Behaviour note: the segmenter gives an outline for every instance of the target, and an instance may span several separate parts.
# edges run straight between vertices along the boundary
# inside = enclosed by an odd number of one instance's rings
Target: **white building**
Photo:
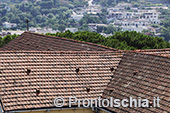
[[[125,10],[124,7],[120,7],[120,8],[115,7],[113,8],[107,8],[107,12],[116,12]]]
[[[4,28],[12,28],[17,27],[17,24],[14,23],[4,22],[3,25]]]
[[[83,17],[85,15],[80,15],[74,14],[70,16],[72,17],[70,18],[74,19],[74,20],[79,22]]]
[[[122,21],[118,20],[114,22],[114,25],[127,26],[134,26],[138,27],[145,26],[150,26],[148,25],[153,24],[153,21],[147,20],[143,20],[140,19],[136,20],[124,20]]]
[[[143,26],[143,27],[128,26],[125,26],[121,28],[123,29],[121,30],[126,31],[132,31],[141,32],[145,29],[146,29],[148,28]]]
[[[107,16],[107,21],[108,23],[113,20],[119,20],[117,19],[124,21],[121,19],[139,19],[144,20],[151,21],[156,24],[159,24],[160,22],[159,15],[160,13],[155,10],[140,10],[137,12],[129,12],[123,11],[125,12],[120,11],[114,12],[116,11],[110,11],[108,15]]]
[[[139,20],[122,20],[124,21],[120,20],[116,20],[113,24],[114,26],[118,26],[121,27],[123,31],[134,31],[141,32],[145,29],[151,30],[150,31],[155,33],[155,29],[151,28],[153,27],[147,27],[154,22],[147,20],[143,20],[137,19]]]
[[[52,28],[45,27],[47,28],[30,28],[30,32],[33,32],[41,34],[52,33],[61,32],[57,30],[53,30]]]
[[[160,22],[159,19],[159,13],[155,10],[149,10],[143,13],[142,14],[140,17],[140,19],[143,19],[153,21],[155,23],[159,23]]]
[[[86,10],[87,14],[93,14],[102,13],[101,9],[102,9],[100,5],[90,5]]]
[[[110,34],[100,33],[99,34],[107,38],[108,37],[112,36],[114,34]]]
[[[73,33],[77,32],[78,30],[78,28],[66,28],[65,31],[69,30],[70,31]]]
[[[16,30],[17,31],[9,30],[2,30],[2,32],[0,34],[1,36],[12,35],[17,34],[15,35],[20,35],[26,31]]]
[[[120,19],[129,19],[134,18],[134,16],[140,15],[138,13],[132,12],[109,12],[108,18],[109,16],[109,18]]]
[[[92,30],[96,30],[98,26],[108,27],[107,26],[109,25],[105,24],[101,24],[91,23],[87,25],[89,26],[88,27]]]

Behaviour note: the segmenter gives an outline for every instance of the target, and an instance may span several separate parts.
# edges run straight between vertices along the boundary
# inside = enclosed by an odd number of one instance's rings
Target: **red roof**
[[[58,37],[49,36],[35,33],[28,32],[24,32],[24,33],[4,46],[1,48],[0,49],[1,50],[5,51],[7,50],[11,51],[12,50],[19,50],[36,51],[114,51],[118,49],[116,49],[111,48],[104,46],[95,44],[87,42],[78,41],[71,39],[64,38]]]
[[[74,52],[68,51],[68,52],[40,51],[15,51],[17,52],[9,51],[0,51],[0,93],[5,112],[6,111],[26,109],[43,108],[54,107],[53,100],[57,97],[64,97],[66,102],[65,106],[68,106],[68,97],[73,97],[75,96],[80,99],[86,98],[87,99],[92,99],[97,98],[102,95],[103,91],[106,87],[110,80],[113,75],[114,70],[116,69],[120,61],[123,54],[122,53],[104,52],[98,51],[100,52]],[[90,92],[87,91],[87,87],[90,88]],[[36,90],[39,90],[40,94],[37,93]],[[110,69],[113,68],[113,71]]]
[[[159,56],[170,57],[170,48],[165,48],[167,49],[153,49],[139,50],[135,50],[135,52],[142,53],[155,55]]]
[[[112,97],[115,99],[128,99],[128,101],[130,96],[134,99],[140,99],[137,97],[141,97],[141,99],[147,99],[151,102],[155,96],[160,98],[160,107],[153,108],[153,107],[146,108],[138,107],[139,108],[131,107],[124,107],[126,108],[120,107],[119,108],[113,107],[106,108],[114,112],[120,112],[125,113],[123,112],[128,112],[139,113],[137,112],[144,113],[168,113],[170,110],[170,80],[169,81],[170,75],[170,69],[169,71],[170,63],[170,58],[152,55],[151,55],[136,53],[129,52],[124,55],[122,59],[120,64],[117,69],[113,74],[113,78],[106,89],[105,90],[103,96],[103,98],[108,98]]]

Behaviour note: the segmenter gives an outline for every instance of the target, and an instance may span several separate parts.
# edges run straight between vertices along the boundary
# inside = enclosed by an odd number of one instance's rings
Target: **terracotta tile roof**
[[[139,113],[137,112],[144,113],[152,113],[150,112],[157,113],[168,113],[170,110],[170,68],[169,70],[170,64],[170,58],[159,56],[129,52],[124,55],[122,59],[120,64],[117,69],[114,73],[113,78],[106,89],[105,90],[103,96],[103,98],[107,98],[112,97],[118,99],[129,99],[129,97],[136,98],[140,97],[143,99],[149,99],[150,101],[155,97],[159,97],[160,99],[160,107],[154,108],[129,108],[131,107],[125,108],[122,107],[118,108],[106,108],[112,111],[119,112],[130,112]]]
[[[4,107],[5,111],[17,110],[24,109],[28,109],[54,107],[53,102],[54,98],[59,97],[64,97],[66,102],[65,106],[67,106],[68,97],[75,96],[82,99],[84,98],[89,99],[93,98],[97,98],[102,95],[103,92],[110,80],[113,74],[114,70],[118,65],[122,57],[123,53],[115,52],[101,52],[103,51],[93,52],[87,51],[75,52],[67,51],[69,52],[39,51],[15,51],[17,52],[11,51],[0,51],[0,94]],[[89,93],[86,88],[91,88]],[[37,96],[40,90],[39,96]],[[110,69],[113,68],[113,71]]]
[[[167,49],[154,49],[140,50],[135,50],[135,52],[143,53],[148,54],[156,55],[161,56],[170,57],[170,48],[165,48]]]
[[[4,46],[1,48],[0,49],[2,51],[10,50],[8,51],[14,50],[18,50],[39,51],[109,51],[118,50],[116,49],[111,48],[104,46],[95,44],[86,42],[78,41],[71,39],[64,38],[58,37],[49,36],[35,33],[28,32],[24,32],[24,33]]]

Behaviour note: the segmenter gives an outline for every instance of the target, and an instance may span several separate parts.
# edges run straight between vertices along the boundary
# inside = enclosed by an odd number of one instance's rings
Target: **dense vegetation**
[[[0,36],[0,47],[1,47],[9,42],[17,37],[19,35],[14,35],[16,34],[12,35],[8,35],[2,38]]]
[[[160,11],[161,13],[160,18],[163,19],[165,19],[161,22],[160,26],[161,24],[161,35],[166,39],[164,40],[170,41],[170,9],[166,10],[168,9],[161,9]]]
[[[143,49],[157,49],[166,48],[170,48],[170,43],[166,41],[165,41],[161,38],[157,37],[153,37],[139,33],[138,33],[134,31],[128,32],[130,31],[122,32],[117,32],[113,35],[107,38],[95,32],[81,31],[75,33],[69,32],[71,31],[67,31],[63,33],[62,32],[60,33],[58,32],[54,34],[48,33],[45,35],[50,35],[60,37],[65,37],[71,39],[87,42],[89,42],[106,46],[119,49],[126,50]],[[1,47],[17,37],[17,35],[8,35],[0,39],[0,47]]]
[[[54,36],[63,37],[69,38],[81,41],[90,42],[103,45],[114,48],[125,50],[143,49],[157,49],[166,48],[170,48],[170,43],[166,41],[165,41],[161,38],[157,37],[153,37],[139,33],[135,32],[136,31],[128,32],[130,31],[122,32],[117,32],[113,35],[107,38],[97,33],[93,32],[83,31],[84,32],[78,31],[80,32],[73,33],[69,31],[64,32],[66,33],[61,33],[51,34],[49,33],[45,35],[50,35]]]
[[[72,13],[72,9],[85,6],[88,3],[84,0],[40,0],[28,0],[28,2],[24,2],[24,0],[7,0],[0,4],[0,14],[1,16],[0,21],[0,25],[2,25],[2,23],[7,21],[13,23],[17,23],[18,25],[18,27],[12,29],[25,29],[26,27],[26,19],[29,19],[30,21],[30,27],[51,27],[54,29],[58,29],[62,31],[66,26],[69,27],[73,27],[76,25],[77,25],[75,21],[69,18]],[[8,6],[9,6],[9,8],[5,7]]]
[[[94,0],[94,2],[99,4],[104,7],[114,6],[118,3],[123,2],[129,2],[130,3],[135,1],[136,2],[140,1],[138,0]]]
[[[77,22],[70,18],[72,11],[79,9],[82,9],[79,7],[83,7],[88,5],[87,1],[85,0],[28,0],[28,2],[23,2],[26,0],[0,0],[1,4],[0,5],[0,17],[1,15],[0,22],[0,32],[2,28],[2,23],[7,21],[13,23],[17,23],[17,28],[13,28],[14,30],[18,29],[25,30],[26,28],[26,19],[30,19],[30,24],[29,22],[30,27],[52,27],[53,29],[63,31],[67,27],[76,27],[80,29],[78,30],[85,31],[91,31],[88,26],[89,23],[98,23],[107,24],[106,18],[105,18],[107,13],[108,13],[106,9],[107,7],[116,5],[116,3],[121,2],[129,2],[133,4],[134,6],[139,7],[143,7],[143,5],[153,5],[151,4],[145,3],[144,0],[93,0],[94,3],[102,4],[103,8],[101,14],[93,15],[86,15],[79,21],[81,22]],[[161,14],[160,18],[164,20],[161,24],[160,26],[153,26],[155,27],[159,27],[162,35],[163,36],[165,40],[169,41],[170,39],[170,10],[162,9],[160,9]],[[109,34],[112,33],[112,34],[121,30],[110,26],[106,27],[97,27],[97,32],[101,32]],[[170,3],[170,1],[168,0],[163,0],[160,2],[165,3]],[[141,1],[142,2],[137,2],[137,1]],[[9,6],[9,8],[6,7]]]

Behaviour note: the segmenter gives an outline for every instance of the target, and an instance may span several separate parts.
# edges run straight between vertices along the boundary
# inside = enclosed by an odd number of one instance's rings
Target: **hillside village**
[[[86,16],[84,15],[88,15],[93,18],[100,18],[98,14],[105,14],[104,17],[106,21],[105,23],[98,23],[94,22],[90,23],[87,24],[88,28],[88,30],[93,32],[97,32],[101,34],[106,37],[111,36],[114,32],[114,31],[107,33],[102,30],[104,26],[105,28],[110,27],[115,28],[120,31],[135,31],[149,35],[156,36],[161,36],[161,32],[160,34],[161,28],[159,27],[154,28],[154,25],[159,25],[163,19],[164,18],[160,18],[161,11],[160,13],[158,9],[168,9],[168,4],[164,5],[153,6],[147,7],[149,6],[143,6],[145,7],[141,8],[134,6],[134,4],[130,3],[119,3],[115,6],[111,7],[107,7],[107,9],[98,4],[94,3],[93,0],[89,0],[91,1],[88,1],[88,6],[80,7],[76,8],[72,10],[72,14],[70,15],[69,19],[74,20],[76,25],[74,26],[76,27],[66,27],[64,31],[69,30],[72,32],[75,32],[79,30],[80,24],[79,24],[81,20]],[[3,28],[8,29],[6,30],[2,30],[1,35],[3,36],[11,33],[12,34],[17,33],[15,34],[20,34],[24,32],[24,29],[22,32],[18,28],[18,30],[14,32],[12,31],[8,31],[9,28],[17,27],[17,24],[15,23],[4,22],[3,24]],[[44,33],[51,33],[60,32],[60,30],[54,30],[54,29],[47,26],[48,27],[42,28],[37,28],[35,27],[30,29],[31,32]],[[154,4],[155,3],[160,3],[160,1],[156,1],[148,0],[150,2]],[[105,11],[102,9],[106,9],[105,13],[102,13]],[[5,7],[9,10],[10,10],[9,7]]]
[[[88,24],[88,26],[91,30],[96,32],[96,30],[98,26],[102,26],[106,27],[110,25],[112,25],[117,28],[121,28],[122,31],[134,31],[141,32],[145,30],[146,31],[153,32],[154,34],[154,35],[158,36],[160,35],[159,30],[159,28],[156,29],[150,25],[155,24],[160,24],[160,23],[162,19],[159,19],[160,12],[156,9],[160,9],[160,8],[164,9],[168,9],[168,7],[167,6],[151,7],[145,7],[142,9],[137,8],[132,6],[132,4],[128,3],[120,3],[114,7],[111,7],[107,8],[108,15],[105,15],[107,20],[107,24],[92,23]],[[77,21],[80,21],[83,17],[85,13],[89,14],[93,14],[90,16],[94,16],[95,14],[102,13],[102,7],[99,5],[92,4],[88,6],[90,7],[84,8],[82,8],[81,11],[75,11],[73,15],[71,15],[72,18]]]

